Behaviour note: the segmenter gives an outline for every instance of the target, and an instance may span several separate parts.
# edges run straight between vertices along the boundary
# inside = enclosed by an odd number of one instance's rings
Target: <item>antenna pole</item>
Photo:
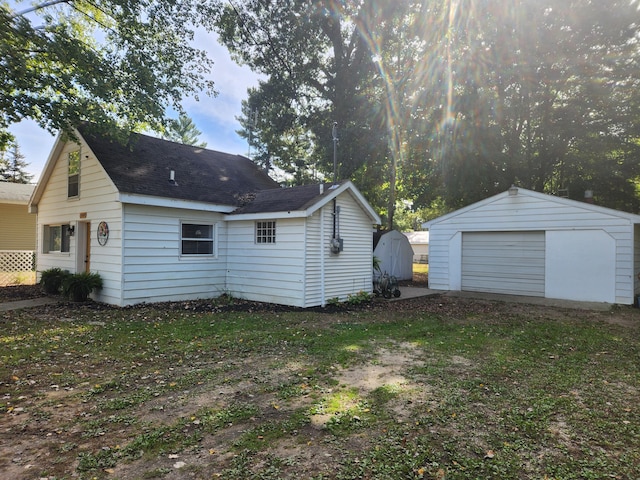
[[[337,184],[337,144],[338,140],[337,127],[337,122],[334,122],[332,132],[334,148],[333,149],[333,181],[334,185]]]
[[[251,143],[252,139],[252,135],[253,129],[257,126],[258,114],[258,110],[253,110],[253,108],[250,112],[249,116],[249,120],[248,124],[249,128],[248,151],[248,155],[247,156],[250,160]]]

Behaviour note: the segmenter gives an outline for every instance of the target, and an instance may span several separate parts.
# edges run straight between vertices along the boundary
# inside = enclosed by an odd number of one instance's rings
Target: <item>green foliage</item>
[[[347,299],[347,303],[351,305],[359,305],[363,303],[367,303],[370,302],[372,297],[371,294],[365,291],[361,291],[356,294],[349,294]]]
[[[640,96],[636,83],[640,52],[637,47],[637,2],[614,0],[609,2],[544,0],[493,0],[488,3],[404,0],[399,2],[334,2],[327,5],[310,2],[287,2],[264,8],[263,3],[220,4],[213,21],[221,39],[237,60],[269,78],[253,89],[243,107],[241,136],[249,137],[249,125],[257,161],[266,167],[277,166],[289,173],[295,183],[307,183],[332,174],[333,155],[332,124],[337,120],[339,129],[338,156],[339,178],[350,178],[382,214],[388,227],[415,228],[418,222],[506,190],[512,183],[541,192],[569,191],[570,198],[581,199],[586,189],[592,190],[597,204],[636,212],[640,205],[636,187],[639,176]],[[413,203],[395,218],[402,199]],[[250,124],[251,112],[260,111],[259,125]]]
[[[56,267],[54,268],[48,269],[41,272],[40,282],[46,294],[57,294],[61,293],[62,288],[64,280],[70,275],[69,272],[63,270],[60,268]]]
[[[4,181],[13,183],[28,184],[34,176],[27,173],[25,169],[29,164],[24,161],[25,157],[20,151],[20,147],[15,141],[5,145],[5,148],[2,148],[2,142],[0,139],[0,181]]]
[[[92,272],[81,272],[83,273],[70,274],[65,276],[62,281],[62,292],[65,297],[77,302],[82,302],[87,300],[90,293],[94,290],[102,288],[102,278],[98,273]]]
[[[83,121],[89,121],[104,131],[130,131],[142,126],[161,131],[166,122],[165,113],[170,107],[180,113],[182,96],[203,92],[212,93],[212,83],[205,78],[212,64],[205,51],[192,47],[193,26],[209,16],[208,7],[195,0],[168,2],[113,0],[94,2],[44,2],[32,8],[16,12],[6,4],[0,4],[0,58],[4,59],[0,74],[0,147],[9,140],[6,130],[8,126],[25,118],[30,118],[52,133],[62,130],[73,138],[73,128]]]
[[[177,120],[171,120],[163,136],[164,139],[187,145],[191,145],[204,148],[207,146],[207,142],[199,142],[199,137],[202,133],[196,126],[192,119],[185,114],[181,114]]]

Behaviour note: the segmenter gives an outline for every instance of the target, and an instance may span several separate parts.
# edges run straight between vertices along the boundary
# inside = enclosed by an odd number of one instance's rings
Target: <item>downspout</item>
[[[320,210],[320,275],[321,299],[321,306],[324,307],[326,306],[325,295],[325,239],[324,214],[324,206]]]

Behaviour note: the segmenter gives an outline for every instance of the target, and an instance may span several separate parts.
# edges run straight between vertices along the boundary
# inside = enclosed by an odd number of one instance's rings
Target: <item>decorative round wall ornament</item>
[[[97,237],[98,243],[102,246],[106,245],[107,242],[109,237],[109,230],[108,225],[105,221],[101,221],[98,225],[97,232]]]

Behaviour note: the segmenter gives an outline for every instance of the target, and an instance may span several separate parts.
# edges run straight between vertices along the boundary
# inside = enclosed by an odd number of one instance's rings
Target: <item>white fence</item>
[[[15,250],[11,251],[5,250],[0,250],[0,286],[20,284],[34,284],[36,280],[35,263],[35,251],[31,251]]]

